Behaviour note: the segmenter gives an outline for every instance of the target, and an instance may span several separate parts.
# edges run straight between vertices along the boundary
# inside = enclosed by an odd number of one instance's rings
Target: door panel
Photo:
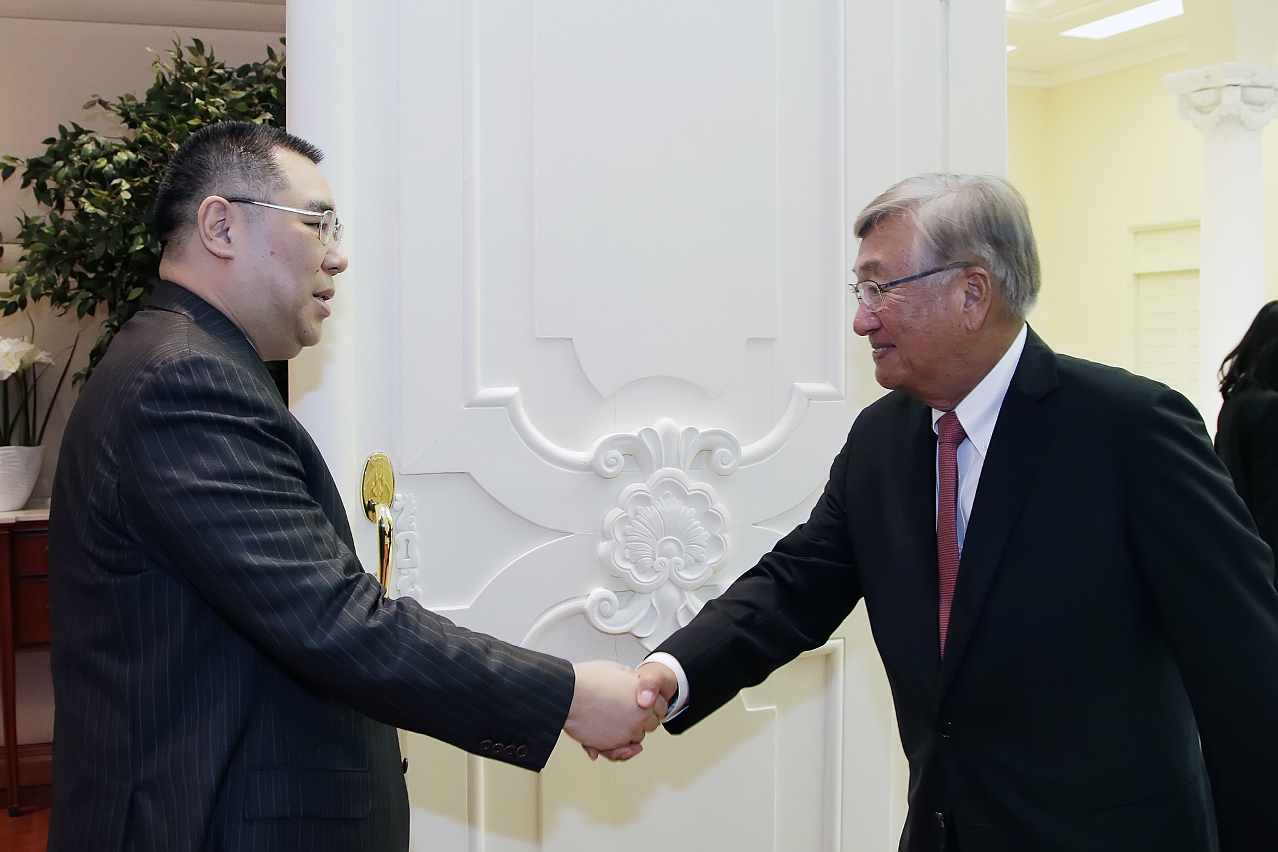
[[[355,509],[354,470],[369,451],[386,451],[396,463],[394,595],[409,595],[463,625],[570,659],[612,658],[632,666],[806,517],[860,406],[878,395],[864,343],[847,334],[856,304],[845,287],[856,243],[850,220],[868,200],[904,173],[947,166],[988,170],[1002,159],[1004,126],[973,126],[970,115],[1000,115],[1004,81],[969,73],[951,87],[950,42],[958,19],[972,49],[1003,57],[1001,1],[981,0],[955,9],[934,0],[664,0],[636,5],[583,0],[321,0],[289,6],[290,129],[319,143],[347,226],[351,270],[343,275],[323,343],[294,362],[295,411],[315,436]],[[566,737],[541,775],[481,760],[417,735],[404,735],[415,849],[499,850],[672,849],[893,849],[904,818],[905,765],[895,733],[890,693],[861,609],[824,646],[785,667],[682,736],[650,735],[643,755],[624,765],[593,763]],[[372,527],[357,511],[351,517],[365,564],[375,563]]]

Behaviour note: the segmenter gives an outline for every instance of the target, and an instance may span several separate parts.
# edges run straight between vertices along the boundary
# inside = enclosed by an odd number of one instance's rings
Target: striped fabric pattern
[[[408,600],[385,600],[375,578],[361,570],[337,488],[314,442],[287,409],[248,340],[227,318],[187,290],[165,281],[145,308],[121,330],[76,404],[64,437],[50,516],[50,597],[55,704],[54,787],[49,849],[54,850],[398,850],[407,849],[407,800],[395,727],[414,730],[480,754],[486,741],[523,746],[498,758],[538,771],[557,741],[574,689],[570,664],[466,630]]]

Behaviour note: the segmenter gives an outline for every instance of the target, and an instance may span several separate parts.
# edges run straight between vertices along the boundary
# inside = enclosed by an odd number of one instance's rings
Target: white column
[[[365,458],[374,451],[389,453],[397,467],[405,462],[398,453],[395,408],[398,398],[398,232],[396,72],[398,51],[397,24],[398,4],[393,0],[309,0],[287,5],[288,69],[287,130],[319,146],[326,155],[320,167],[331,187],[346,234],[342,248],[350,260],[349,270],[337,277],[331,317],[324,322],[322,343],[303,351],[290,365],[290,407],[318,444],[339,487],[364,567],[376,565],[375,527],[365,519],[360,502],[359,482]]]
[[[336,279],[337,296],[331,304],[333,314],[324,324],[321,344],[305,350],[290,363],[290,407],[316,440],[338,483],[354,528],[361,515],[352,489],[355,478],[354,440],[356,429],[351,402],[355,378],[351,368],[356,348],[356,302],[348,297],[348,289],[360,275],[355,255],[359,240],[353,214],[353,161],[351,80],[353,60],[350,42],[351,0],[315,0],[287,5],[286,21],[288,74],[287,99],[287,130],[324,150],[325,158],[320,167],[332,189],[340,217],[349,233],[342,247],[351,258],[351,270]]]
[[[1178,97],[1178,114],[1203,133],[1203,176],[1200,235],[1198,407],[1212,433],[1220,404],[1217,375],[1222,360],[1238,342],[1265,300],[1265,263],[1261,131],[1278,113],[1278,66],[1228,61],[1218,65],[1181,72],[1163,78],[1170,92]]]

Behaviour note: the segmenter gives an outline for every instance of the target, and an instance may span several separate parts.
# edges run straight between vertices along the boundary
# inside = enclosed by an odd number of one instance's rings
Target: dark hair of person
[[[1223,399],[1227,400],[1236,393],[1248,387],[1256,387],[1278,391],[1278,301],[1271,301],[1261,308],[1240,342],[1225,358],[1220,369],[1220,389]]]
[[[177,150],[159,187],[154,206],[154,229],[166,246],[180,247],[204,199],[212,195],[224,196],[266,194],[285,187],[288,181],[272,155],[278,149],[293,151],[318,164],[324,156],[317,147],[277,127],[241,122],[224,122],[203,127],[192,134]]]

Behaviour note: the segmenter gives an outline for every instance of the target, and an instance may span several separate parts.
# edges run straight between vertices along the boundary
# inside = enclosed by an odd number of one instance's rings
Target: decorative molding
[[[658,452],[665,458],[676,459],[685,448],[676,442],[686,439],[680,434],[673,447],[648,443],[653,437],[649,434],[663,422],[674,423],[666,418],[635,433],[613,433],[598,439],[589,451],[579,451],[559,446],[544,436],[531,421],[522,405],[520,389],[515,387],[474,388],[464,405],[468,408],[503,408],[520,440],[539,458],[562,469],[581,472],[592,471],[606,479],[615,478],[624,469],[624,455],[633,455],[638,463],[641,459],[655,459]],[[754,464],[765,460],[782,448],[798,430],[810,401],[843,401],[843,393],[831,383],[794,383],[788,407],[774,427],[758,441],[743,447],[737,438],[726,430],[714,429],[702,431],[691,429],[698,446],[688,460],[703,450],[711,450],[709,465],[717,474],[728,475],[742,464]],[[661,461],[655,467],[666,466]]]
[[[465,404],[466,408],[501,408],[505,410],[515,432],[530,450],[541,459],[566,470],[586,472],[592,469],[590,453],[561,447],[544,436],[531,421],[522,404],[520,388],[514,387],[476,388],[468,396]],[[467,361],[472,356],[467,349]],[[478,360],[477,350],[472,357]]]
[[[709,451],[708,466],[720,475],[730,475],[741,463],[742,447],[735,435],[723,429],[698,430],[694,427],[679,428],[675,421],[662,417],[651,427],[644,427],[633,433],[613,433],[598,440],[589,452],[590,466],[601,477],[612,480],[624,469],[624,457],[628,455],[634,458],[641,472],[649,476],[662,469],[688,470],[696,456],[703,451]]]
[[[796,433],[811,402],[838,402],[844,399],[844,393],[832,383],[795,383],[792,388],[791,399],[784,414],[770,432],[757,441],[742,448],[740,464],[749,465],[763,461],[779,451]]]
[[[415,522],[417,503],[414,495],[396,492],[391,508],[395,515],[395,541],[394,564],[397,569],[394,584],[397,597],[410,597],[424,605],[422,590],[420,586],[420,559],[419,540]]]
[[[623,472],[625,456],[632,456],[646,481],[625,486],[603,521],[599,558],[607,573],[624,581],[631,594],[624,605],[615,591],[600,587],[584,598],[584,616],[596,630],[613,635],[632,633],[649,651],[697,614],[704,603],[695,593],[707,585],[728,557],[728,519],[711,484],[692,482],[686,473],[701,452],[708,452],[707,466],[720,476],[731,475],[741,463],[742,449],[738,438],[727,430],[680,427],[672,419],[664,418],[633,433],[616,433],[600,439],[591,450],[591,465],[599,476],[610,479]]]
[[[552,606],[528,629],[520,644],[531,647],[552,624],[582,614],[595,629],[611,635],[633,634],[649,651],[697,614],[705,602],[696,593],[712,583],[714,574],[726,563],[730,550],[728,538],[729,519],[711,484],[692,481],[687,473],[700,452],[708,452],[707,466],[721,476],[731,475],[741,463],[742,451],[738,438],[727,430],[680,427],[673,419],[664,418],[633,433],[614,433],[597,440],[589,455],[591,468],[604,479],[616,478],[624,469],[626,456],[633,457],[645,481],[623,487],[614,506],[603,519],[599,559],[606,572],[626,583],[625,602],[615,590],[602,587]]]
[[[1051,88],[1130,68],[1135,66],[1186,53],[1188,49],[1188,38],[1182,35],[1138,46],[1123,51],[1080,63],[1067,65],[1049,71],[1031,71],[1008,68],[1007,81],[1009,86],[1041,88]]]
[[[1193,69],[1163,77],[1169,92],[1178,97],[1177,107],[1179,116],[1204,132],[1212,130],[1227,119],[1234,119],[1248,129],[1259,132],[1278,115],[1278,66],[1238,62],[1228,62],[1217,65]]]
[[[600,587],[588,595],[585,602],[585,619],[598,630],[613,635],[631,633],[650,651],[699,612],[705,602],[696,593],[708,584],[729,556],[728,517],[709,484],[692,482],[682,471],[669,467],[657,471],[646,482],[629,485],[619,494],[618,505],[605,516],[599,554],[601,563],[610,574],[623,580],[632,594],[624,605],[614,591]]]
[[[644,481],[623,487],[614,506],[603,519],[599,557],[604,570],[627,585],[622,591],[604,588],[557,603],[544,612],[526,632],[520,644],[531,647],[551,625],[580,614],[597,630],[613,635],[632,633],[649,651],[693,617],[705,603],[698,591],[712,585],[714,575],[727,561],[730,550],[728,537],[729,519],[710,483],[693,482],[687,474],[699,454],[707,452],[707,467],[720,476],[729,476],[743,464],[760,462],[778,451],[795,434],[811,400],[841,401],[839,390],[830,384],[795,384],[788,409],[774,428],[760,441],[742,448],[739,439],[728,430],[681,427],[669,417],[630,433],[613,433],[600,438],[585,455],[587,467],[606,480],[618,477],[625,469],[625,457],[632,457]],[[516,391],[508,400],[521,412]]]

